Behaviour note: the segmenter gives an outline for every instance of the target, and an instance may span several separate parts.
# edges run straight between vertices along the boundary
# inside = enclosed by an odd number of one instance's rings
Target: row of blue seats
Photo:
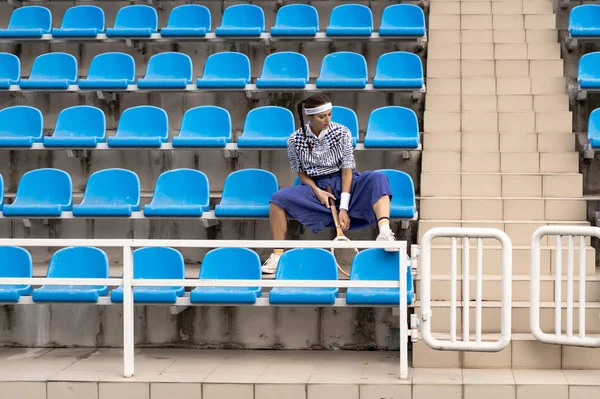
[[[247,248],[218,248],[210,251],[204,256],[198,279],[209,279],[226,280],[230,279],[261,280],[261,263],[257,253]],[[280,259],[275,280],[304,280],[337,281],[338,275],[335,258],[329,251],[316,248],[300,248],[286,251]],[[68,247],[58,251],[52,256],[47,273],[47,278],[109,278],[109,261],[105,252],[95,247]],[[97,303],[100,296],[108,296],[109,286],[67,286],[45,285],[35,289],[28,285],[0,285],[0,302],[16,303],[23,296],[31,295],[33,302],[74,302]],[[133,251],[133,269],[134,279],[185,279],[185,267],[183,255],[177,250],[166,247],[146,247]],[[355,256],[351,270],[350,280],[399,281],[399,253],[375,249],[366,249]],[[189,294],[190,303],[205,304],[253,304],[263,294],[260,287],[215,287],[196,287]],[[269,302],[273,304],[333,304],[339,295],[339,288],[284,288],[275,287],[269,293]],[[28,251],[19,247],[0,247],[0,277],[32,277],[32,259]],[[348,288],[346,295],[346,304],[379,305],[399,304],[400,288]],[[135,303],[176,303],[177,299],[185,295],[185,287],[151,287],[137,286],[132,289]],[[414,287],[410,266],[407,271],[407,284],[406,293],[409,305],[414,299]],[[123,289],[119,286],[110,292],[110,301],[119,303],[123,302]]]
[[[31,170],[24,174],[19,183],[14,201],[11,205],[0,203],[4,217],[62,217],[63,213],[72,211],[73,217],[131,217],[134,212],[140,212],[141,208],[140,179],[134,172],[124,169],[114,168],[97,171],[89,177],[81,204],[73,205],[72,182],[70,175],[62,170],[50,168]],[[203,173],[193,169],[177,169],[164,172],[157,178],[151,203],[144,206],[143,213],[144,217],[201,217],[210,210],[210,191],[208,177]],[[269,214],[269,200],[279,187],[275,174],[268,171],[257,169],[244,169],[229,174],[225,181],[220,204],[216,205],[214,212],[215,217],[233,217],[266,218]],[[401,171],[388,169],[380,171],[388,177],[393,194],[391,204],[391,218],[413,219],[416,212],[415,194],[413,182],[409,175]],[[3,181],[0,176],[0,192],[3,197]],[[301,184],[297,178],[295,184]]]
[[[78,85],[80,89],[112,89],[116,90],[155,89],[184,89],[193,84],[193,67],[191,58],[185,53],[167,52],[156,54],[149,59],[144,77],[136,80],[134,59],[129,54],[114,52],[97,55],[92,60],[86,79],[79,79],[77,60],[72,54],[57,52],[40,55],[35,59],[28,79],[21,79],[20,60],[14,54],[0,52],[0,89],[8,89],[13,85],[18,85],[22,89],[67,89],[72,85]],[[209,56],[205,62],[203,76],[196,81],[196,87],[202,89],[245,89],[251,82],[251,67],[249,58],[244,54],[236,52],[220,52]],[[378,58],[373,84],[374,88],[422,89],[424,84],[422,62],[418,56],[408,52],[397,51],[384,54]],[[358,53],[345,51],[328,54],[323,58],[319,77],[316,81],[317,88],[351,88],[364,89],[368,82],[368,70],[365,57]],[[256,82],[256,88],[305,88],[309,81],[309,64],[305,55],[295,52],[277,52],[265,57],[261,75]]]
[[[580,37],[600,37],[600,5],[592,4],[578,5],[572,9],[569,15],[568,32],[570,36],[575,38]]]
[[[121,8],[117,13],[114,27],[105,29],[105,17],[102,8],[89,5],[82,5],[66,9],[60,29],[52,29],[52,16],[49,9],[39,6],[29,6],[18,8],[12,13],[7,29],[0,29],[0,38],[40,38],[45,34],[50,34],[56,38],[95,38],[104,33],[108,37],[120,37],[133,38],[148,37],[159,32],[157,11],[152,7],[145,5],[132,5]],[[319,19],[317,10],[313,6],[302,4],[292,4],[281,7],[277,12],[275,24],[270,30],[270,35],[274,37],[308,37],[315,36],[319,29]],[[171,11],[167,26],[160,29],[160,37],[203,37],[211,31],[211,14],[207,7],[196,4],[187,4],[176,7]],[[265,17],[262,7],[250,4],[239,4],[227,7],[224,11],[221,25],[215,29],[216,36],[230,36],[259,37],[265,30]],[[335,7],[332,11],[326,32],[326,36],[371,36],[374,31],[372,12],[367,6],[355,4],[346,4]],[[425,20],[423,11],[415,5],[399,4],[389,6],[383,11],[379,32],[380,36],[411,36],[421,37],[425,35]]]
[[[43,136],[43,115],[38,109],[28,106],[14,106],[0,110],[0,148],[31,147],[36,143],[41,143],[48,148],[94,148],[107,141],[105,113],[98,108],[90,106],[76,106],[65,109],[59,113],[53,134],[49,136]],[[230,113],[224,108],[213,106],[200,106],[185,111],[178,135],[172,137],[172,148],[191,148],[200,147],[223,148],[232,141],[232,125]],[[398,106],[388,106],[375,109],[369,117],[364,144],[365,148],[391,148],[414,149],[420,144],[417,116],[413,110]],[[115,136],[108,137],[108,147],[160,147],[169,140],[168,115],[163,109],[152,106],[137,106],[125,110],[121,115]],[[276,106],[263,106],[252,110],[247,114],[242,134],[237,140],[238,148],[286,148],[288,138],[295,129],[294,117],[290,110]],[[353,145],[357,144],[359,136],[357,115],[352,109],[336,106],[332,109],[333,121],[347,126],[351,133]]]

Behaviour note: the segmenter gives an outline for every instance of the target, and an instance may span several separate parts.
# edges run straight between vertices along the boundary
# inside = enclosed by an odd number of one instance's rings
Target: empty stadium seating
[[[373,16],[370,8],[364,5],[356,4],[343,4],[335,7],[331,13],[329,25],[326,29],[326,34],[329,36],[370,36],[373,31]]]
[[[17,85],[20,79],[20,71],[21,67],[19,58],[13,54],[5,53],[0,53],[0,89],[9,89],[11,85]]]
[[[108,137],[108,147],[159,147],[168,141],[168,117],[166,113],[163,109],[152,106],[138,106],[127,109],[123,112],[120,119],[115,136]]]
[[[256,252],[245,248],[219,248],[209,251],[203,258],[199,276],[199,279],[249,279],[259,280],[262,278],[260,258]],[[252,304],[256,303],[256,299],[262,295],[262,289],[258,287],[197,287],[190,292],[190,303],[206,303]],[[222,266],[227,264],[227,268]]]
[[[136,37],[149,37],[154,33],[158,33],[158,16],[156,10],[152,7],[145,5],[136,4],[120,8],[116,16],[114,27],[105,29],[107,37],[125,37],[129,38]]]
[[[285,87],[304,88],[309,81],[309,66],[308,61],[304,55],[293,52],[279,52],[268,55],[264,62],[261,76],[256,81],[257,88],[281,88]]]
[[[171,248],[161,247],[137,248],[133,253],[133,269],[134,279],[183,279],[185,275],[184,259],[180,252]],[[185,291],[184,287],[165,287],[143,286],[135,286],[133,289],[133,298],[135,303],[175,303],[177,298],[183,296]],[[111,291],[110,297],[113,302],[123,302],[123,290],[121,286]]]
[[[27,106],[14,106],[0,110],[0,147],[30,147],[35,143],[41,142],[43,135],[43,115],[38,109]]]
[[[69,147],[92,148],[96,147],[100,143],[106,141],[106,120],[104,112],[98,108],[84,105],[70,107],[59,112],[54,131],[52,135],[43,137],[43,141],[44,147]],[[5,126],[1,121],[0,126]],[[3,141],[0,136],[0,143]]]
[[[94,173],[89,177],[82,202],[73,206],[73,216],[131,216],[133,211],[140,211],[140,182],[138,176],[134,173],[128,170],[115,168],[102,170]]]
[[[571,37],[600,37],[600,5],[592,4],[585,4],[574,7],[569,14],[568,32]]]
[[[202,77],[197,80],[197,86],[200,88],[244,88],[250,81],[251,74],[250,61],[245,54],[234,52],[220,52],[212,55],[208,57],[204,66],[204,72]]]
[[[21,179],[18,186],[16,196],[12,204],[4,204],[2,213],[6,216],[37,216],[60,217],[63,211],[70,211],[72,206],[72,181],[70,175],[61,170],[50,168],[43,168],[30,171],[24,174]]]
[[[34,37],[42,37],[42,35],[50,33],[52,22],[52,16],[50,11],[48,8],[39,6],[29,6],[15,9],[12,13],[8,25],[7,29],[0,29],[0,38],[8,38],[25,37],[29,38]]]
[[[286,108],[275,106],[266,106],[253,109],[247,114],[242,134],[237,141],[238,147],[243,148],[253,147],[266,148],[286,148],[288,139],[291,133],[295,130],[293,113]]]
[[[217,36],[258,36],[265,31],[265,17],[262,8],[256,5],[250,4],[238,4],[227,7],[223,13],[222,21],[220,26],[216,28],[215,32]]]
[[[419,140],[418,121],[415,112],[408,108],[397,106],[390,106],[375,109],[369,117],[366,134],[364,142],[365,148],[417,148],[419,145]]]
[[[33,271],[32,257],[28,251],[20,247],[0,246],[0,277],[32,277]],[[18,302],[21,295],[29,295],[32,289],[31,285],[0,285],[0,302]]]
[[[109,278],[109,262],[106,253],[100,249],[91,247],[68,247],[57,251],[51,258],[46,277],[51,278]],[[37,302],[97,302],[99,297],[107,295],[109,290],[107,286],[59,286],[45,285],[32,291],[32,301]]]
[[[600,88],[600,52],[594,52],[583,55],[579,61],[578,72],[578,84],[580,89],[596,89]]]
[[[245,169],[231,173],[225,180],[221,202],[215,208],[215,217],[268,217],[269,213],[269,204],[271,196],[278,190],[278,185],[277,180],[274,174],[270,172],[258,169]]]
[[[425,17],[422,9],[416,5],[410,4],[395,4],[385,8],[382,14],[381,21],[381,25],[379,29],[379,34],[381,37],[408,36],[413,36],[420,37],[425,36],[426,32],[425,25]]]
[[[59,52],[42,54],[34,60],[30,76],[28,79],[21,79],[19,82],[21,89],[67,89],[71,85],[76,85],[78,78],[77,58],[70,54]]]
[[[174,8],[169,15],[167,26],[160,29],[161,36],[166,37],[190,37],[197,36],[202,37],[211,31],[211,15],[209,9],[203,5],[195,4],[184,4]]]
[[[228,111],[224,108],[213,106],[199,106],[186,111],[181,122],[180,133],[172,138],[173,147],[204,147],[225,148],[226,144],[232,142],[232,126],[231,117]]]
[[[390,208],[390,218],[413,218],[416,214],[416,202],[414,192],[414,185],[410,175],[404,172],[390,169],[383,169],[378,171],[387,176],[393,193]]]
[[[361,55],[357,53],[344,51],[329,54],[325,56],[321,65],[320,75],[316,82],[317,88],[331,88],[338,87],[360,89],[365,89],[368,80],[367,73],[367,66],[365,58]]]
[[[127,54],[116,52],[110,52],[97,55],[93,58],[89,68],[87,79],[80,79],[78,84],[81,89],[118,89],[125,90],[130,85],[134,84],[135,80],[135,63],[133,57]]]
[[[375,75],[373,81],[373,88],[412,88],[419,89],[423,87],[424,81],[423,67],[420,58],[416,55],[411,53],[398,51],[384,54],[377,60]]]
[[[284,36],[315,36],[319,29],[319,17],[316,8],[310,5],[302,4],[289,4],[280,8],[276,15],[275,24],[270,30],[270,34],[275,37]]]
[[[597,108],[590,113],[588,120],[588,144],[590,144],[592,148],[596,149],[600,148],[600,108]]]
[[[137,84],[139,88],[154,89],[164,88],[175,89],[185,89],[187,85],[192,83],[192,62],[190,57],[186,54],[174,52],[166,52],[157,54],[151,57],[148,63],[145,77],[138,80]]]
[[[191,217],[201,217],[204,213],[210,209],[210,196],[209,182],[207,176],[203,173],[199,171],[191,169],[177,169],[162,173],[157,179],[152,200],[150,204],[144,206],[144,215],[148,217],[172,217],[176,216]]]
[[[72,7],[66,10],[62,20],[61,28],[54,28],[50,31],[53,37],[62,38],[94,38],[105,31],[105,17],[104,12],[100,7],[88,5],[81,5]]]

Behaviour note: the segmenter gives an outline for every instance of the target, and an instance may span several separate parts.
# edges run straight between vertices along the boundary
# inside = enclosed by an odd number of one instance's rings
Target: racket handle
[[[338,215],[334,200],[332,198],[328,198],[329,203],[332,214],[333,219],[336,227],[336,232],[337,236],[342,236],[344,235],[342,230],[340,226]],[[327,192],[331,194],[333,194],[331,187],[327,186]]]

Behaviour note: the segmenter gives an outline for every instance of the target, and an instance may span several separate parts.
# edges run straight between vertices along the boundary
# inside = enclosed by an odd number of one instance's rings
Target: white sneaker
[[[272,253],[268,259],[264,262],[261,269],[263,274],[275,274],[277,269],[278,263],[281,255],[278,255],[274,253]]]
[[[396,241],[393,231],[389,230],[390,231],[380,233],[377,237],[375,241],[387,241],[392,242]],[[397,249],[386,248],[385,251],[390,252],[396,252],[399,250]]]

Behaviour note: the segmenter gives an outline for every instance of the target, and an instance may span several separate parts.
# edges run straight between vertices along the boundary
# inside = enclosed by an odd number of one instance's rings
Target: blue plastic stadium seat
[[[283,148],[287,147],[287,141],[289,137],[294,130],[294,119],[291,111],[286,108],[275,106],[265,106],[251,110],[246,117],[242,135],[237,141],[238,147],[243,148],[251,147],[278,148]]]
[[[594,148],[600,148],[600,108],[596,108],[590,113],[588,121],[588,143]]]
[[[81,5],[72,7],[66,10],[62,20],[61,28],[57,29],[56,28],[52,29],[52,33],[53,37],[96,37],[99,33],[104,33],[105,27],[105,16],[103,10],[97,6],[87,5]]]
[[[327,36],[370,36],[373,31],[373,17],[370,8],[366,6],[358,4],[343,4],[335,7],[332,11],[330,17],[329,25],[326,29]]]
[[[204,212],[210,209],[209,197],[210,195],[209,182],[207,176],[202,172],[192,169],[178,169],[164,172],[157,179],[151,203],[144,207],[144,215],[148,217],[166,217],[173,216],[196,217],[201,217]]]
[[[580,59],[578,69],[578,82],[581,89],[595,89],[600,88],[600,52],[594,52],[583,55]]]
[[[69,247],[57,251],[52,257],[48,269],[47,278],[109,278],[109,263],[108,258],[105,252],[95,247]],[[108,293],[108,286],[93,286],[73,285],[67,286],[45,285],[41,287],[33,290],[32,299],[35,302],[89,302],[93,303],[97,302],[99,296],[106,296]]]
[[[271,197],[278,189],[278,185],[277,180],[274,174],[268,171],[257,169],[244,169],[229,174],[225,181],[221,201],[215,208],[215,216],[220,217],[268,217]]]
[[[2,175],[0,175],[0,210],[4,205],[4,181]]]
[[[276,274],[276,280],[328,280],[337,281],[338,273],[335,259],[332,253],[323,249],[317,248],[297,248],[284,252],[279,261]],[[270,303],[275,304],[333,304],[339,293],[339,288],[299,288],[275,287],[270,292]]]
[[[416,213],[415,191],[413,182],[410,176],[406,173],[401,171],[389,169],[383,169],[378,171],[385,174],[388,178],[393,195],[390,206],[390,216],[393,218],[414,218]]]
[[[332,111],[332,121],[343,125],[347,127],[350,131],[352,139],[352,145],[356,146],[359,136],[359,132],[358,119],[356,113],[351,109],[346,107],[338,106],[333,106]]]
[[[425,25],[425,18],[423,10],[418,6],[411,4],[394,4],[385,8],[382,14],[379,32],[379,36],[415,36],[420,37],[424,36],[426,32]]]
[[[168,22],[166,27],[161,28],[160,32],[163,37],[176,37],[180,36],[191,37],[204,37],[211,29],[211,15],[209,9],[203,5],[195,4],[185,4],[174,8],[170,13]]]
[[[133,252],[134,275],[134,279],[185,279],[184,260],[180,252],[172,248],[160,247],[139,248]],[[177,298],[183,296],[185,291],[184,286],[170,287],[137,286],[133,288],[134,302],[147,303],[175,303]],[[114,302],[123,302],[123,290],[121,286],[111,291],[111,300]]]
[[[271,36],[315,36],[319,28],[319,20],[318,13],[315,7],[305,4],[290,4],[282,7],[278,10],[276,15],[275,24],[270,30]]]
[[[574,37],[596,36],[600,36],[600,5],[594,4],[586,4],[582,5],[578,5],[572,9],[569,15],[569,19],[568,30],[570,35]]]
[[[372,248],[361,251],[354,257],[350,274],[350,280],[358,280],[399,281],[399,252],[388,252],[384,250],[376,248]],[[348,288],[346,295],[346,304],[374,305],[399,304],[400,300],[400,288]],[[408,304],[412,304],[414,297],[414,288],[410,265],[407,266],[407,283],[406,292]],[[410,262],[408,255],[406,262]]]
[[[95,148],[97,144],[106,140],[106,121],[104,112],[100,109],[92,106],[81,105],[68,108],[61,111],[58,116],[53,134],[52,136],[44,136],[43,141],[45,147],[74,147]]]
[[[197,88],[237,88],[244,89],[250,82],[251,69],[249,59],[245,54],[234,52],[220,52],[212,55],[207,58],[204,68],[203,76],[197,80]]]
[[[386,106],[374,110],[369,117],[366,134],[364,142],[365,148],[417,148],[419,144],[419,130],[417,117],[414,111],[408,108],[397,106]]]
[[[149,37],[154,33],[158,33],[158,16],[155,8],[145,5],[136,4],[120,8],[117,14],[113,28],[107,28],[106,33],[108,37]]]
[[[187,85],[192,83],[192,60],[187,54],[175,52],[164,52],[152,56],[148,62],[145,77],[138,79],[138,88],[157,88],[180,89],[184,89]]]
[[[229,280],[227,279],[261,280],[262,276],[260,259],[257,253],[251,250],[244,248],[218,248],[210,251],[205,255],[201,265],[199,279],[218,279]],[[211,287],[198,287],[190,292],[190,303],[208,303],[251,304],[255,303],[257,298],[262,295],[262,289],[259,287],[222,287],[215,286]]]
[[[29,38],[40,37],[44,34],[50,34],[52,23],[52,16],[50,11],[48,8],[40,6],[23,6],[25,7],[16,8],[12,13],[8,25],[8,29],[0,29],[0,37],[5,38],[14,38],[27,37]]]
[[[38,56],[34,61],[29,79],[21,79],[19,84],[22,89],[66,89],[71,85],[77,84],[78,74],[77,60],[73,55],[56,51],[55,53],[49,53]]]
[[[262,8],[256,5],[250,4],[239,4],[227,7],[223,13],[221,24],[215,31],[216,36],[254,36],[258,37],[261,33],[265,31],[265,17]]]
[[[5,204],[3,208],[3,214],[6,216],[53,216],[60,217],[63,211],[70,211],[72,206],[72,183],[70,175],[61,170],[49,168],[31,170],[23,175],[18,186],[16,196],[14,202],[9,205]]]
[[[0,89],[9,89],[11,85],[16,85],[19,83],[21,71],[20,72],[21,67],[19,58],[13,54],[7,53],[0,53]]]
[[[364,89],[367,83],[367,66],[365,58],[360,54],[353,52],[335,52],[325,56],[322,62],[319,78],[315,81],[318,88],[360,88]]]
[[[309,68],[308,61],[304,55],[294,52],[279,52],[268,55],[264,62],[261,77],[257,79],[256,84],[257,88],[304,88],[309,81]]]
[[[97,55],[92,60],[89,69],[87,79],[81,79],[78,84],[81,89],[126,89],[135,82],[135,62],[132,56],[128,54],[116,52],[110,52]]]
[[[379,57],[376,66],[375,76],[373,82],[373,88],[395,88],[418,89],[422,88],[424,80],[423,75],[423,69],[421,59],[415,54],[407,52],[398,51],[384,54]]]
[[[180,134],[172,138],[173,147],[201,147],[224,148],[232,139],[232,126],[231,117],[229,113],[226,109],[215,106],[199,106],[186,111],[181,122]]]
[[[18,277],[27,278],[32,277],[33,268],[32,265],[32,258],[29,252],[23,248],[11,246],[0,246],[0,277]],[[32,289],[31,285],[10,285],[0,284],[0,302],[18,302],[21,295],[29,295]]]
[[[160,147],[162,143],[168,142],[168,118],[167,114],[163,109],[152,106],[137,106],[125,110],[122,114],[117,127],[116,135],[108,138],[108,147]]]
[[[133,172],[125,169],[113,168],[95,172],[89,177],[81,204],[73,205],[73,216],[131,216],[132,212],[140,210],[140,182],[138,176]]]
[[[43,136],[43,117],[41,112],[36,108],[28,106],[14,106],[0,110],[0,147],[31,147],[33,143],[38,143],[42,142]]]

